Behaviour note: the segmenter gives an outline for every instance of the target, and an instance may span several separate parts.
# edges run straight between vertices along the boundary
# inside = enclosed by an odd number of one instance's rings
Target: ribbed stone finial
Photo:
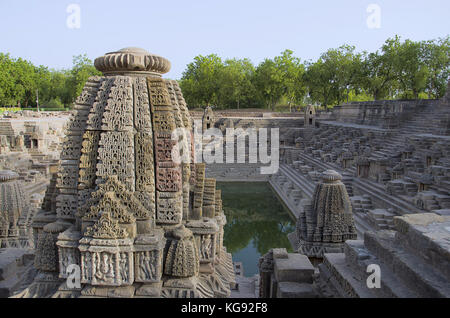
[[[321,177],[322,177],[323,182],[329,183],[338,181],[342,179],[342,176],[337,172],[333,170],[327,170],[323,172]]]
[[[94,63],[95,67],[106,75],[125,75],[148,76],[148,75],[155,76],[161,76],[161,74],[167,73],[171,67],[170,61],[163,57],[150,53],[144,49],[133,47],[127,47],[129,48],[124,48],[115,52],[111,52],[97,58]]]

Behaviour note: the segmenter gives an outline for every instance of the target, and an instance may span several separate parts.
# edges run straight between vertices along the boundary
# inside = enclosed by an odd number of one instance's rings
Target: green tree
[[[428,69],[428,80],[426,85],[426,89],[429,98],[440,98],[444,95],[447,88],[447,84],[450,74],[450,38],[448,35],[447,37],[434,40],[427,41],[423,43],[423,52],[424,62]]]
[[[337,52],[338,62],[337,60],[338,70],[337,68],[339,84],[338,99],[338,103],[344,102],[345,98],[348,103],[349,99],[350,91],[358,92],[361,88],[362,66],[363,61],[362,58],[362,54],[353,52],[355,51],[355,47],[353,46],[344,45],[339,48]]]
[[[285,96],[291,106],[296,103],[301,103],[303,100],[306,93],[306,87],[304,81],[305,66],[301,62],[299,58],[293,56],[293,51],[289,50],[285,50],[281,55],[274,58],[275,63],[277,68],[281,73],[281,81],[283,89],[283,96]]]
[[[36,69],[33,64],[20,58],[15,61],[14,66],[14,84],[12,96],[15,99],[23,101],[23,105],[27,107],[30,105],[35,105],[36,96],[36,92],[38,87],[37,82]]]
[[[308,68],[305,77],[309,92],[309,96],[314,102],[319,103],[324,106],[332,105],[336,103],[339,90],[338,70],[338,65],[334,57],[336,50],[330,50],[324,54],[314,63],[308,63]]]
[[[392,85],[395,80],[395,70],[393,60],[392,62],[387,55],[377,52],[366,55],[362,67],[363,75],[361,81],[361,83],[365,90],[376,100],[382,99],[389,95],[392,89]]]
[[[72,91],[70,85],[71,81],[70,72],[71,71],[64,70],[60,71],[51,71],[51,95],[53,100],[59,100],[60,104],[65,106],[65,107],[69,106],[72,102],[74,97],[72,95]]]
[[[402,93],[402,97],[407,98],[411,97],[418,99],[420,93],[425,91],[427,84],[429,73],[428,68],[424,61],[423,54],[423,47],[422,43],[409,40],[408,39],[404,42],[400,44],[400,39],[398,36],[394,39],[390,39],[387,41],[395,41],[395,45],[398,53],[395,65],[396,65],[396,78],[398,79]]]
[[[16,102],[14,101],[11,103],[11,100],[13,100],[12,92],[14,88],[14,81],[12,67],[13,69],[13,62],[9,54],[0,53],[0,106],[10,104],[15,104]]]
[[[46,106],[52,98],[52,92],[51,73],[47,67],[41,65],[40,67],[35,67],[34,74],[34,80],[36,84],[39,94],[39,102],[41,106]]]
[[[285,90],[283,83],[283,75],[281,70],[277,66],[274,60],[269,59],[265,59],[262,63],[260,63],[256,69],[254,79],[254,84],[262,98],[267,108],[274,110],[277,103],[281,98]]]
[[[70,96],[73,102],[79,94],[80,95],[85,84],[89,77],[94,76],[100,76],[103,74],[96,69],[92,61],[88,58],[86,54],[81,55],[73,56],[73,66],[71,70],[71,76],[67,83],[68,87],[70,91]]]
[[[250,60],[246,59],[227,59],[221,72],[220,77],[220,86],[219,88],[221,105],[225,106],[229,108],[236,106],[238,110],[243,102],[247,105],[251,103],[251,99],[256,95],[255,89],[252,83],[252,79],[254,75],[255,69]]]
[[[224,66],[221,58],[215,54],[211,54],[207,56],[198,55],[194,58],[194,62],[188,64],[187,68],[183,74],[180,83],[182,90],[188,105],[197,107],[206,105],[209,106],[218,102],[219,78]]]

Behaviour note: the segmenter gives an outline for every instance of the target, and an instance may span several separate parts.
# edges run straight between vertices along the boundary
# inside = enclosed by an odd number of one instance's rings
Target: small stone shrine
[[[297,226],[298,252],[307,256],[312,259],[322,259],[324,253],[339,252],[343,252],[343,245],[346,240],[356,239],[357,235],[352,213],[352,206],[345,185],[341,182],[342,176],[334,170],[327,170],[322,173],[321,180],[316,187],[311,204],[305,206],[298,219]]]

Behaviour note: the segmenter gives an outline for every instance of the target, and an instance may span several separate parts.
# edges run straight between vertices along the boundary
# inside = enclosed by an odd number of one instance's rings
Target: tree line
[[[330,49],[324,53],[315,61],[302,61],[290,50],[286,50],[272,59],[267,58],[256,67],[249,59],[222,59],[216,54],[195,57],[183,73],[180,83],[184,96],[190,108],[203,107],[213,105],[219,109],[264,107],[274,110],[279,105],[296,106],[310,104],[325,106],[331,106],[351,101],[361,101],[389,99],[441,98],[445,93],[450,73],[450,37],[418,42],[409,40],[402,41],[398,35],[387,40],[377,52],[356,52],[354,46],[344,45],[335,49]]]
[[[271,109],[312,104],[328,107],[350,101],[360,101],[390,99],[441,98],[445,93],[450,73],[450,37],[418,42],[409,40],[402,41],[399,36],[387,39],[377,52],[356,52],[354,46],[345,45],[325,52],[315,61],[303,61],[290,50],[286,50],[272,59],[267,58],[256,66],[248,59],[223,59],[214,53],[206,56],[198,55],[187,66],[179,82],[184,96],[190,108],[195,108],[213,105],[219,109],[252,108],[266,108]],[[35,107],[38,93],[40,106],[50,108],[70,108],[81,91],[87,79],[91,76],[101,74],[86,55],[74,56],[72,69],[55,70],[44,66],[35,66],[30,62],[20,58],[13,58],[8,54],[0,53],[0,106],[10,106]]]
[[[43,66],[35,66],[30,62],[21,58],[13,58],[8,54],[0,53],[0,106],[7,106],[36,107],[37,94],[39,98],[39,106],[49,108],[70,108],[73,104],[76,98],[81,92],[88,78],[94,75],[102,75],[95,68],[92,61],[85,55],[73,56],[73,65],[71,69],[56,70]]]

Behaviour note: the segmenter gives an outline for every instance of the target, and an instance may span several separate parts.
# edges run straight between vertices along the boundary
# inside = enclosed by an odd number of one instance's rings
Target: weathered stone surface
[[[302,284],[294,282],[279,282],[278,285],[277,294],[277,298],[316,298],[317,296],[314,292],[311,284]]]
[[[136,296],[151,297],[160,297],[161,294],[162,282],[158,282],[160,283],[145,284],[141,286],[137,289],[135,294]]]
[[[288,259],[289,255],[286,249],[284,248],[275,248],[273,249],[272,250],[273,254],[273,258],[276,259]]]
[[[24,288],[27,284],[31,283],[30,278],[30,272],[36,271],[33,268],[33,262],[34,254],[28,249],[14,248],[2,249],[0,251],[0,297],[5,298],[10,296]]]
[[[314,268],[311,263],[305,255],[292,253],[288,254],[288,258],[274,258],[274,267],[275,279],[279,282],[292,282],[312,284],[312,276],[314,273]]]

